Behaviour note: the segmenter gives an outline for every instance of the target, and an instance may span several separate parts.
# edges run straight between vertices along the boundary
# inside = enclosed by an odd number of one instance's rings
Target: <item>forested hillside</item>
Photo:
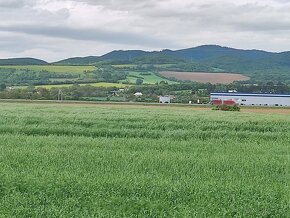
[[[251,78],[251,83],[264,82],[284,82],[290,84],[290,52],[285,52],[277,53],[255,50],[244,50],[218,46],[216,45],[205,45],[203,46],[178,50],[167,50],[149,52],[140,50],[123,50],[113,51],[101,56],[75,57],[70,58],[52,63],[49,65],[58,65],[65,66],[69,65],[76,66],[113,66],[117,66],[119,71],[131,71],[129,70],[154,72],[169,71],[209,72],[239,73]],[[0,66],[8,65],[47,65],[48,63],[39,59],[27,58],[17,58],[13,59],[0,59]]]
[[[39,59],[31,58],[12,58],[10,59],[0,59],[0,66],[7,65],[43,65],[48,64],[47,62]]]
[[[99,57],[94,57],[72,58],[55,63],[53,64],[78,65],[94,65],[100,63],[113,64],[131,64],[140,66],[145,64],[150,66],[156,70],[192,71],[211,72],[230,72],[241,73],[252,78],[255,81],[271,81],[290,82],[290,52],[286,52],[276,53],[257,50],[244,50],[218,46],[216,45],[206,45],[187,49],[175,50],[167,50],[148,52],[139,50],[125,51],[114,51]]]

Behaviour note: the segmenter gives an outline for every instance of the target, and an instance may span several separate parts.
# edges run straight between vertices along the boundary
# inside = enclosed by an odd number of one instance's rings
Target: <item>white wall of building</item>
[[[211,93],[211,101],[214,100],[218,99],[223,100],[233,100],[238,104],[251,106],[249,105],[262,106],[290,106],[290,95],[269,94],[251,94],[231,93]]]
[[[171,97],[169,96],[160,96],[159,101],[159,103],[171,103]]]

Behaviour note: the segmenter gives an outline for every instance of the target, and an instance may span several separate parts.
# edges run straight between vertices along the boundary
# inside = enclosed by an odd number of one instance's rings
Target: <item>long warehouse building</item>
[[[218,100],[225,101],[231,100],[235,102],[240,105],[257,106],[290,106],[290,95],[282,94],[260,94],[240,93],[211,93],[211,97],[210,95],[211,102]]]

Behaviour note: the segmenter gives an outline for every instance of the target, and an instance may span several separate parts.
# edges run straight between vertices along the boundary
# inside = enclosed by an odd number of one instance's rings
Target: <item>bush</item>
[[[142,85],[143,84],[143,80],[138,78],[136,81],[136,85]]]
[[[6,88],[6,84],[2,83],[1,85],[0,83],[0,91],[4,91]]]
[[[212,109],[214,110],[229,111],[240,111],[240,107],[239,106],[235,104],[236,105],[227,105],[223,104],[222,105],[218,105]]]
[[[148,76],[153,75],[149,72],[141,72],[140,75]]]

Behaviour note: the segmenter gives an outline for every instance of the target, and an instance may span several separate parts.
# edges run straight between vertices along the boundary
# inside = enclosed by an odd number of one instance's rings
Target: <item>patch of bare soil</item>
[[[163,76],[167,78],[175,78],[179,80],[186,80],[203,83],[220,84],[229,84],[235,81],[246,81],[250,79],[249,77],[240,74],[226,73],[214,73],[194,72],[181,72],[166,71],[159,73]]]

